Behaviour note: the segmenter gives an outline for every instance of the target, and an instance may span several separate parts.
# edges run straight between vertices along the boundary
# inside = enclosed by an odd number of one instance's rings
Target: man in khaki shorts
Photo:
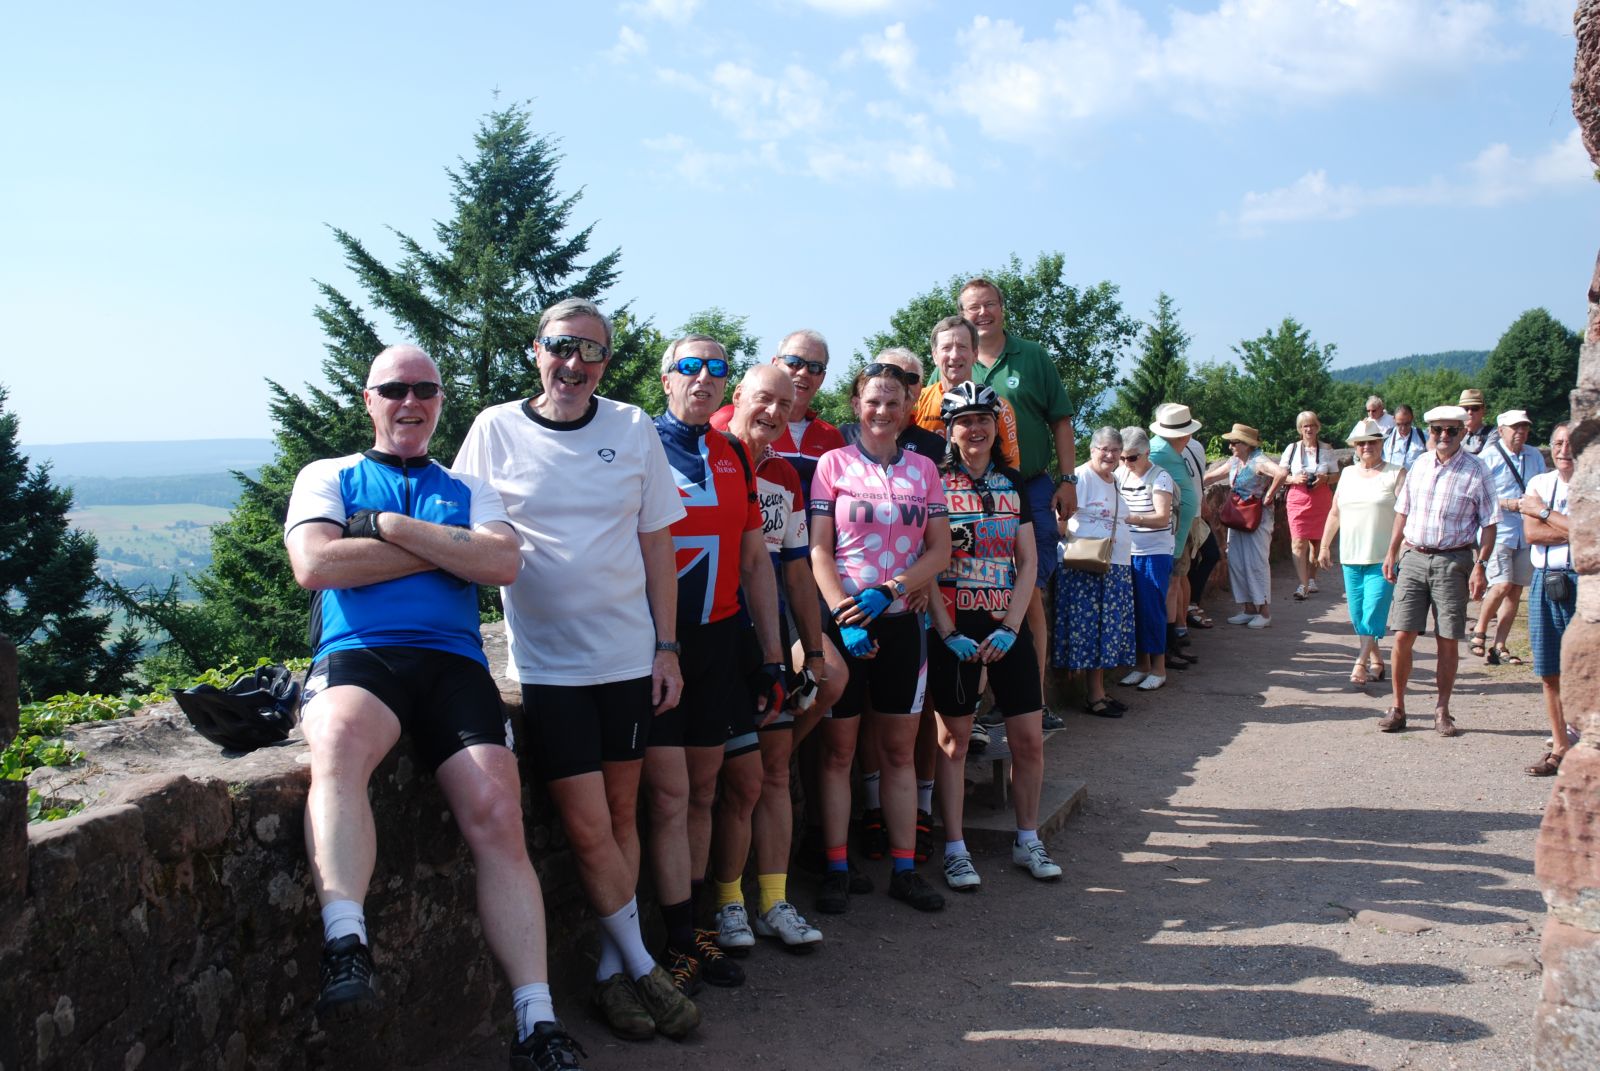
[[[1486,466],[1461,446],[1467,414],[1461,406],[1440,406],[1426,412],[1430,450],[1416,460],[1397,496],[1391,544],[1383,562],[1384,577],[1396,586],[1389,624],[1397,631],[1393,660],[1393,703],[1379,723],[1380,732],[1400,732],[1406,727],[1405,690],[1411,669],[1414,643],[1426,628],[1430,610],[1436,623],[1438,697],[1435,712],[1435,730],[1444,737],[1460,734],[1448,709],[1458,665],[1460,640],[1466,635],[1467,598],[1481,598],[1487,586],[1485,566],[1492,553],[1500,510]]]

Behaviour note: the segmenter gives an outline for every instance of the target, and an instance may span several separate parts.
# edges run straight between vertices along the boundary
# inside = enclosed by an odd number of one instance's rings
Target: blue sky
[[[87,4],[14,6],[0,53],[0,115],[10,164],[0,174],[4,241],[0,293],[8,337],[1,373],[25,443],[269,435],[264,377],[297,387],[321,378],[314,278],[352,289],[327,227],[340,226],[392,257],[391,228],[425,239],[448,208],[444,168],[468,153],[480,116],[501,102],[529,101],[535,127],[562,140],[562,188],[585,188],[576,218],[594,222],[597,249],[622,249],[622,279],[612,295],[669,329],[709,305],[745,316],[768,349],[791,327],[816,326],[846,355],[911,296],[949,277],[1060,249],[1074,284],[1110,280],[1141,319],[1163,289],[1176,298],[1194,361],[1231,358],[1230,346],[1294,315],[1347,364],[1454,348],[1489,348],[1522,310],[1541,305],[1577,328],[1595,253],[1595,184],[1570,111],[1572,0],[1206,0],[950,5],[920,0],[658,0],[588,5],[499,2],[271,5]]]

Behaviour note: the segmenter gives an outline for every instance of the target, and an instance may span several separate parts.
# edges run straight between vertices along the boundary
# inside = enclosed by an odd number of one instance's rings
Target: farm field
[[[209,565],[211,526],[228,518],[228,509],[195,503],[152,505],[99,505],[72,511],[69,516],[70,524],[96,537],[99,547],[97,568],[101,575],[128,585],[152,584],[163,588],[173,575],[190,575]]]

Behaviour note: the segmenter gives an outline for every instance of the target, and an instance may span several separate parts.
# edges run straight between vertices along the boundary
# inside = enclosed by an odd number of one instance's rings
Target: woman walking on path
[[[1361,644],[1349,679],[1356,687],[1384,679],[1385,669],[1380,647],[1395,586],[1383,576],[1382,563],[1393,529],[1395,500],[1406,470],[1382,460],[1383,431],[1374,419],[1359,420],[1347,440],[1356,451],[1357,459],[1340,481],[1321,538],[1319,565],[1331,569],[1333,540],[1340,535],[1339,548],[1351,621]]]
[[[1304,411],[1298,415],[1296,423],[1299,439],[1284,451],[1280,463],[1287,473],[1283,481],[1288,487],[1286,509],[1292,542],[1293,559],[1299,583],[1293,597],[1299,601],[1318,592],[1316,577],[1320,548],[1315,544],[1323,538],[1324,527],[1332,499],[1332,490],[1339,477],[1339,464],[1331,446],[1319,439],[1320,423],[1315,411]]]
[[[1005,718],[1007,741],[1013,757],[1012,790],[1017,822],[1011,860],[1041,881],[1059,877],[1062,869],[1051,860],[1037,834],[1043,774],[1042,696],[1036,659],[1026,616],[1037,566],[1037,550],[1019,472],[993,463],[999,424],[999,397],[989,388],[968,380],[947,391],[941,404],[951,446],[940,469],[953,531],[950,567],[939,576],[937,594],[929,606],[935,635],[929,638],[929,688],[938,723],[939,756],[937,791],[945,837],[944,872],[948,886],[958,891],[974,891],[982,884],[965,843],[963,829],[966,755],[985,670],[999,710]]]
[[[1132,532],[1131,568],[1134,593],[1137,661],[1134,669],[1118,683],[1151,691],[1161,687],[1166,683],[1167,601],[1175,547],[1173,510],[1176,488],[1170,474],[1151,463],[1149,435],[1137,425],[1122,429],[1122,463],[1113,474],[1119,490],[1130,511],[1130,523],[1138,528]]]
[[[1104,669],[1133,664],[1135,656],[1135,632],[1128,505],[1118,491],[1113,476],[1122,452],[1122,438],[1117,428],[1101,427],[1092,438],[1088,461],[1077,467],[1078,502],[1068,525],[1069,539],[1111,539],[1109,566],[1101,574],[1073,568],[1069,561],[1057,574],[1053,662],[1058,667],[1085,671],[1087,690],[1086,713],[1103,717],[1121,717],[1128,707],[1105,694]]]
[[[1535,675],[1539,675],[1552,732],[1549,753],[1525,771],[1532,776],[1553,776],[1568,749],[1577,738],[1577,730],[1566,723],[1560,692],[1560,654],[1562,637],[1575,612],[1578,578],[1573,566],[1569,538],[1569,487],[1575,465],[1568,424],[1558,424],[1551,433],[1550,448],[1554,469],[1532,477],[1516,511],[1523,515],[1524,535],[1532,546],[1533,575],[1529,603],[1529,625]]]
[[[1261,449],[1257,429],[1235,422],[1231,431],[1221,436],[1229,445],[1232,455],[1217,462],[1206,474],[1205,484],[1229,482],[1231,491],[1260,504],[1259,525],[1252,532],[1229,526],[1227,544],[1230,583],[1234,599],[1241,604],[1241,612],[1230,617],[1228,622],[1257,629],[1270,627],[1271,582],[1269,558],[1273,525],[1273,497],[1287,474],[1283,468],[1265,456]]]

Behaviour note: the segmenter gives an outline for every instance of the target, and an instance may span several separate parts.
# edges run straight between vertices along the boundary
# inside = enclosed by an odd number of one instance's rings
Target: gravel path
[[[827,932],[826,946],[808,958],[761,946],[747,961],[748,985],[701,995],[705,1026],[691,1042],[616,1043],[574,998],[558,1008],[590,1051],[589,1068],[712,1068],[1218,1068],[1272,1071],[1415,1068],[1496,1071],[1526,1065],[1543,909],[1532,874],[1533,842],[1551,782],[1523,775],[1546,735],[1536,682],[1526,667],[1491,668],[1467,657],[1453,708],[1464,735],[1446,741],[1428,728],[1433,694],[1413,690],[1411,731],[1392,737],[1374,731],[1387,702],[1387,683],[1358,692],[1347,681],[1353,646],[1340,593],[1327,590],[1307,602],[1278,604],[1272,629],[1256,632],[1223,624],[1227,604],[1214,599],[1215,630],[1194,632],[1201,662],[1159,693],[1123,696],[1135,709],[1120,722],[1076,716],[1050,743],[1052,773],[1085,778],[1090,802],[1050,844],[1067,875],[1053,886],[1034,882],[1000,856],[978,856],[983,891],[956,897],[941,915],[919,916],[881,893],[858,899],[841,919],[811,913],[813,880],[797,877],[792,896]],[[1432,688],[1432,641],[1423,641],[1417,683]],[[483,1050],[480,1066],[504,1067],[504,1048]]]

